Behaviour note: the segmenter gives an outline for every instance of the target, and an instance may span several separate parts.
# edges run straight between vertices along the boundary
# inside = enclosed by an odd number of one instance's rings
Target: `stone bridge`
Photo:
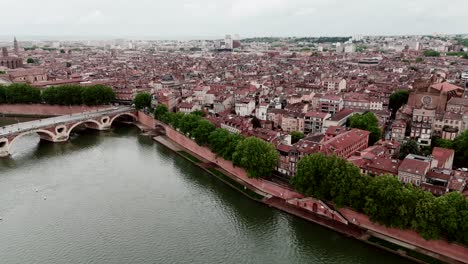
[[[135,110],[129,107],[112,107],[103,109],[49,118],[26,122],[0,127],[0,157],[5,157],[10,155],[10,149],[11,147],[17,139],[29,134],[37,133],[43,141],[44,140],[54,142],[64,142],[68,140],[72,131],[78,126],[83,125],[89,128],[97,130],[106,130],[110,129],[113,122],[118,118],[122,116],[128,116],[134,121],[138,121],[137,113]]]

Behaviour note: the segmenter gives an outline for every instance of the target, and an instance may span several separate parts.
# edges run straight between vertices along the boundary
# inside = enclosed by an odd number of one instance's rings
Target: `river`
[[[38,136],[27,136],[18,140],[13,147],[11,158],[0,159],[0,263],[11,264],[107,263],[111,264],[150,263],[412,263],[407,260],[319,226],[268,207],[245,197],[168,149],[143,136],[133,127],[119,127],[107,132],[87,131],[74,135],[68,143],[55,144],[40,141]]]

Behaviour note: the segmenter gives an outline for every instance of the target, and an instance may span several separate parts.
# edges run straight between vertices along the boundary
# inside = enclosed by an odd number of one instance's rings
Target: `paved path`
[[[37,120],[26,122],[0,127],[0,137],[10,135],[8,134],[13,134],[25,132],[31,130],[49,127],[52,126],[63,123],[73,122],[77,122],[86,120],[98,117],[111,114],[116,114],[124,112],[132,111],[132,108],[124,106],[125,107],[111,107],[104,109],[95,110],[81,113],[78,113]]]

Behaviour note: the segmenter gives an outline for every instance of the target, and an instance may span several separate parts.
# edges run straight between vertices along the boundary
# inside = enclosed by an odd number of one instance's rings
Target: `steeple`
[[[19,52],[19,48],[18,43],[16,37],[14,37],[14,49],[15,53],[18,53]]]

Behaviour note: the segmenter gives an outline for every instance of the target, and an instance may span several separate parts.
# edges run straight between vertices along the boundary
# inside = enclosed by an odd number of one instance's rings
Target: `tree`
[[[402,160],[409,154],[421,155],[421,151],[419,147],[417,142],[414,140],[410,140],[401,144],[398,157],[401,161]]]
[[[389,101],[389,109],[391,109],[393,115],[398,111],[401,106],[407,103],[409,96],[409,91],[405,90],[400,90],[391,94]]]
[[[28,58],[27,61],[28,65],[29,64],[35,63],[35,60],[32,58]]]
[[[225,129],[219,128],[210,133],[208,140],[211,150],[219,156],[227,160],[232,160],[232,157],[235,151],[237,146],[244,138],[243,136],[237,133],[235,134],[231,133]]]
[[[211,133],[215,130],[215,126],[210,122],[206,120],[202,119],[198,123],[197,127],[193,130],[192,135],[199,146],[200,145],[204,145],[208,143],[208,139]]]
[[[43,90],[41,95],[44,102],[48,104],[69,105],[78,105],[83,104],[82,94],[84,88],[79,85],[64,85],[62,86],[56,86],[47,88]]]
[[[168,109],[166,105],[162,104],[158,104],[155,110],[154,111],[154,118],[163,122],[166,123],[166,121],[162,120],[165,114],[168,113]]]
[[[381,223],[387,226],[400,227],[394,224],[394,219],[398,213],[401,205],[403,193],[403,189],[399,180],[396,177],[389,175],[377,177],[369,183],[367,190],[367,196],[364,211],[370,218],[373,221]]]
[[[466,130],[455,138],[453,142],[453,144],[455,152],[455,164],[460,167],[468,167],[468,130]]]
[[[377,118],[372,112],[368,112],[362,115],[358,114],[354,115],[349,119],[350,127],[355,128],[366,130],[370,132],[369,141],[370,145],[372,145],[376,142],[381,139],[382,135],[382,131],[379,125],[379,123]]]
[[[440,53],[434,50],[427,50],[423,52],[424,56],[429,57],[439,57],[440,55]]]
[[[83,103],[87,105],[99,105],[108,104],[115,100],[115,94],[111,87],[103,85],[96,85],[90,86],[84,88],[82,94]]]
[[[178,125],[178,127],[182,133],[191,135],[194,130],[198,125],[198,123],[201,119],[201,117],[197,115],[189,114],[185,114],[180,121]]]
[[[417,57],[419,58],[416,58],[415,62],[418,63],[420,63],[424,61],[425,60],[421,57]]]
[[[290,133],[291,137],[291,143],[293,144],[297,142],[301,139],[304,138],[304,134],[302,132],[298,131],[293,131]]]
[[[251,121],[253,128],[261,128],[261,121],[255,116],[254,116]]]
[[[16,104],[41,103],[41,93],[39,89],[31,86],[27,84],[15,83],[5,87],[5,96],[7,103]]]
[[[0,85],[0,104],[2,104],[7,103],[6,96],[6,88],[4,86]]]
[[[190,114],[196,115],[202,117],[203,117],[207,114],[206,113],[200,110],[196,110],[194,111]]]
[[[141,93],[138,93],[135,97],[133,101],[133,105],[134,104],[136,109],[140,110],[146,108],[151,108],[151,101],[152,99],[150,94],[145,92]]]
[[[64,54],[65,52],[65,50],[64,49],[60,49],[60,53]]]
[[[69,68],[73,65],[69,62],[66,62],[66,67]]]
[[[247,175],[252,178],[258,178],[260,177],[269,176],[274,168],[278,164],[279,155],[276,149],[272,144],[255,137],[248,137],[240,142],[237,146],[235,151],[233,155],[233,160],[234,164],[242,167],[247,170]]]
[[[445,139],[438,137],[433,137],[432,140],[432,147],[439,147],[443,148],[452,149],[454,148],[453,143],[453,141]]]

